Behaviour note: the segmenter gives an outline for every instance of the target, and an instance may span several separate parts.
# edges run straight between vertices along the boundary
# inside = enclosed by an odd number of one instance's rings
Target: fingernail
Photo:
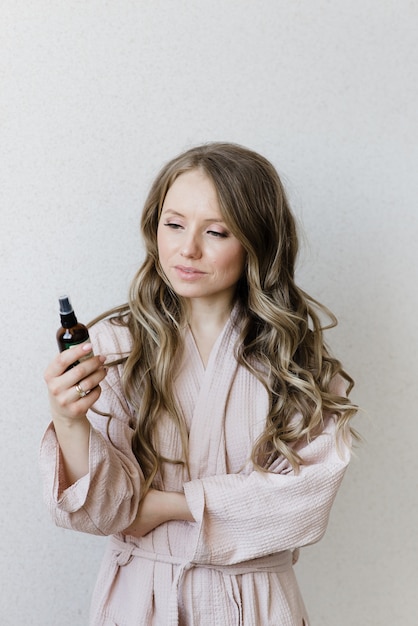
[[[106,359],[106,356],[101,355],[100,354],[99,359],[101,363],[105,363]]]
[[[82,349],[86,352],[90,352],[92,349],[92,344],[90,343],[84,343]]]

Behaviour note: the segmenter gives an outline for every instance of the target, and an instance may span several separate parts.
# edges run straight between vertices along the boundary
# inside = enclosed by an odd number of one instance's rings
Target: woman
[[[330,509],[350,458],[351,423],[356,407],[346,398],[353,382],[325,347],[319,314],[328,312],[295,284],[294,271],[298,245],[295,223],[277,172],[265,158],[238,145],[215,143],[191,149],[168,163],[158,175],[147,198],[141,222],[147,255],[132,284],[128,302],[90,327],[95,356],[66,371],[69,366],[92,348],[89,344],[59,354],[45,371],[53,420],[42,441],[41,456],[47,500],[56,524],[88,533],[111,535],[92,600],[91,624],[95,626],[193,625],[300,626],[309,622],[292,568],[299,547],[319,540],[325,531]]]

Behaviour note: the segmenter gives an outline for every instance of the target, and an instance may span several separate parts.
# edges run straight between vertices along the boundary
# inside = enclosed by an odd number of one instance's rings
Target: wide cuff
[[[45,500],[56,507],[60,510],[67,513],[72,513],[79,510],[85,505],[91,481],[92,459],[95,459],[95,464],[101,453],[101,435],[92,428],[90,429],[89,452],[89,459],[90,469],[89,473],[82,477],[69,487],[65,487],[65,478],[63,464],[59,445],[53,424],[51,421],[42,439],[40,449],[40,465],[44,483],[44,492]]]

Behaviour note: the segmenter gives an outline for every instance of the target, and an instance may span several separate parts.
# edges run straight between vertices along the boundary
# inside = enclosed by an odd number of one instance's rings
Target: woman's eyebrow
[[[174,210],[175,209],[166,208],[168,209],[163,209],[162,213],[165,214],[169,214],[174,215],[180,217],[184,217],[184,215],[179,212]]]
[[[166,215],[168,214],[170,215],[184,218],[186,216],[180,212],[173,209],[168,208],[164,210],[163,209],[162,214]],[[215,216],[207,218],[206,218],[202,221],[209,223],[214,223],[212,222],[220,223],[224,224],[224,220],[219,216]]]

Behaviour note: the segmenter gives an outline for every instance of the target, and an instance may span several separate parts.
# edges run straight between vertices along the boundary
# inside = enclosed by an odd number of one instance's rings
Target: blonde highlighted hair
[[[114,323],[128,325],[132,338],[132,350],[124,365],[123,386],[129,402],[135,407],[137,418],[133,440],[133,449],[149,486],[165,461],[187,464],[187,431],[173,391],[173,364],[182,352],[181,331],[186,322],[184,304],[168,284],[159,264],[157,241],[157,228],[166,193],[175,180],[183,173],[199,168],[207,175],[216,188],[222,219],[247,252],[245,270],[237,286],[240,337],[236,350],[237,360],[257,376],[269,393],[270,406],[263,435],[253,444],[252,461],[258,469],[267,470],[276,457],[284,455],[297,471],[301,461],[295,449],[301,440],[315,437],[321,430],[325,415],[335,415],[339,435],[346,439],[355,433],[349,424],[357,408],[346,397],[335,392],[333,382],[338,375],[345,379],[348,393],[354,383],[338,361],[328,353],[322,331],[336,324],[336,318],[295,284],[295,266],[298,250],[296,224],[278,173],[269,161],[260,155],[239,145],[227,143],[210,143],[189,150],[173,159],[163,167],[152,185],[143,210],[141,226],[145,247],[145,258],[131,284],[128,304],[118,308]],[[156,423],[163,412],[167,412],[179,430],[183,445],[183,458],[167,460],[160,457],[155,443]],[[329,320],[327,325],[320,324],[322,315]]]

